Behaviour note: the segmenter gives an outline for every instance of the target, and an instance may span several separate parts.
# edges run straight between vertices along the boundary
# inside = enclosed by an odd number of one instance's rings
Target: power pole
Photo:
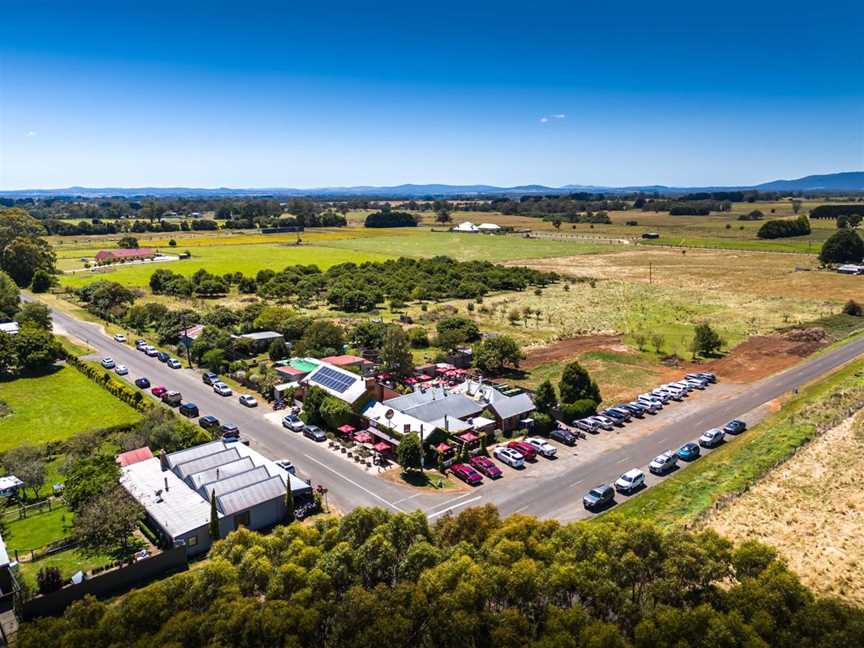
[[[653,284],[653,269],[652,264],[653,263],[649,262],[649,285]]]
[[[191,345],[187,342],[189,342],[188,333],[188,325],[186,316],[184,313],[183,318],[183,322],[184,330],[183,328],[184,338],[183,345],[186,349],[188,367],[192,368],[191,351]]]

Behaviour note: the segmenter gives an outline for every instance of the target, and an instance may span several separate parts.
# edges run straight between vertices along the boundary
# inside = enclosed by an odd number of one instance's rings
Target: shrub
[[[757,236],[762,239],[773,239],[808,235],[811,233],[811,229],[808,218],[802,215],[795,219],[773,220],[765,222],[757,232]]]
[[[555,420],[548,414],[540,412],[536,412],[530,417],[534,422],[534,433],[542,435],[547,435],[555,428]]]
[[[847,315],[858,317],[860,317],[864,314],[864,310],[860,304],[854,300],[850,299],[844,306],[842,312]]]
[[[560,411],[562,420],[568,423],[572,423],[575,420],[596,414],[596,404],[593,400],[587,399],[582,399],[572,403],[560,404]]]
[[[864,257],[864,240],[860,237],[856,231],[849,229],[841,229],[836,232],[826,240],[820,252],[819,258],[822,263],[860,263]]]
[[[64,583],[60,569],[54,566],[40,568],[37,574],[37,584],[39,593],[45,595],[57,591],[62,588]]]

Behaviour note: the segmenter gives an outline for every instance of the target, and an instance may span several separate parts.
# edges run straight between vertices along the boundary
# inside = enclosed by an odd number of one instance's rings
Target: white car
[[[122,365],[116,365],[114,370],[117,375],[124,375],[128,374],[128,368],[124,365],[120,364]]]
[[[156,357],[158,354],[158,350],[154,347],[150,345],[148,345],[144,347],[144,351],[147,356],[152,357]]]
[[[180,362],[177,359],[171,358],[166,363],[169,368],[174,369],[180,369],[182,366]]]
[[[217,382],[213,384],[213,391],[217,394],[221,396],[227,397],[233,395],[233,391],[228,385],[223,382]]]
[[[279,460],[274,463],[280,468],[291,474],[296,476],[296,469],[291,461],[285,459]]]
[[[613,419],[602,415],[596,415],[590,418],[590,420],[596,421],[602,429],[609,431],[613,430],[616,423]]]
[[[725,432],[720,428],[712,428],[700,436],[698,441],[700,446],[707,448],[712,448],[721,444],[725,438]]]
[[[282,419],[282,426],[295,432],[300,432],[304,430],[305,426],[304,422],[297,416],[293,414],[287,414]]]
[[[537,437],[530,437],[525,439],[525,442],[535,448],[539,454],[543,455],[544,457],[551,458],[555,457],[557,453],[557,449],[544,439]]]
[[[637,405],[641,407],[648,413],[655,414],[662,408],[662,404],[658,401],[654,401],[646,399],[644,400],[638,399],[630,405]]]
[[[520,468],[524,466],[524,458],[522,454],[515,450],[507,447],[499,446],[493,450],[493,456],[500,461],[514,468]]]
[[[121,334],[115,334],[113,337],[114,340],[120,343],[125,343],[127,339],[125,335]]]
[[[244,394],[239,397],[239,401],[241,405],[248,407],[257,407],[258,403],[257,399],[253,396]]]
[[[110,357],[104,357],[101,362],[102,366],[107,369],[109,369],[114,368],[115,364],[114,360],[109,356]]]
[[[649,471],[655,474],[662,475],[674,469],[677,464],[678,457],[676,453],[670,450],[663,453],[654,458],[649,465]]]
[[[684,395],[681,390],[673,390],[665,388],[658,388],[651,393],[662,397],[666,397],[667,399],[679,401],[683,400]]]
[[[656,400],[665,406],[671,399],[671,395],[663,390],[657,389],[652,392],[643,394],[639,396],[639,399]]]
[[[640,469],[633,469],[621,475],[614,485],[616,491],[623,493],[631,493],[645,484],[645,475]]]

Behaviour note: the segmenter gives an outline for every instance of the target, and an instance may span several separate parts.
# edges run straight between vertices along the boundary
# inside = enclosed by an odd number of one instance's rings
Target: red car
[[[536,461],[537,450],[531,445],[527,443],[519,441],[510,441],[507,445],[507,447],[515,450],[522,454],[525,459],[531,461]]]
[[[468,465],[459,463],[452,465],[450,469],[454,475],[470,485],[478,485],[483,482],[480,474]]]
[[[492,479],[495,479],[503,475],[502,471],[487,457],[478,455],[470,458],[469,462],[471,466],[484,475]]]
[[[151,393],[155,396],[160,397],[165,393],[168,391],[166,387],[159,385],[160,386],[156,386],[151,389]]]

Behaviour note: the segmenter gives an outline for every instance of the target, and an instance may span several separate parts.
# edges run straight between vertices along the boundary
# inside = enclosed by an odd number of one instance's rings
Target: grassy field
[[[864,405],[864,361],[859,360],[845,366],[828,377],[805,388],[777,412],[752,429],[641,494],[614,508],[606,515],[616,517],[650,519],[664,526],[686,526],[697,522],[717,504],[743,492],[809,442],[847,417],[850,409]]]
[[[215,245],[192,248],[192,258],[174,262],[120,266],[113,266],[100,272],[83,272],[63,275],[60,280],[63,286],[78,287],[99,279],[108,279],[130,286],[147,287],[151,275],[159,267],[188,276],[202,268],[214,274],[237,272],[253,276],[260,270],[268,268],[278,270],[290,265],[301,264],[314,264],[323,269],[342,263],[386,260],[390,256],[372,251],[359,253],[355,251],[308,245],[241,244],[237,245]]]
[[[8,381],[0,382],[0,398],[10,406],[12,413],[3,419],[3,423],[0,427],[0,452],[25,444],[37,445],[68,438],[85,431],[137,422],[142,414],[117,399],[71,367],[60,367],[50,373],[34,377],[23,377]]]
[[[50,543],[63,539],[69,535],[74,516],[69,509],[59,504],[54,510],[35,514],[23,519],[11,521],[6,521],[3,539],[6,543],[8,552],[12,553],[16,550],[23,552],[41,548]]]
[[[115,561],[113,557],[102,555],[93,556],[85,555],[78,549],[73,548],[40,559],[32,562],[23,562],[19,564],[20,573],[30,585],[35,587],[38,571],[43,568],[52,567],[59,568],[64,579],[68,579],[79,570],[86,571]]]

